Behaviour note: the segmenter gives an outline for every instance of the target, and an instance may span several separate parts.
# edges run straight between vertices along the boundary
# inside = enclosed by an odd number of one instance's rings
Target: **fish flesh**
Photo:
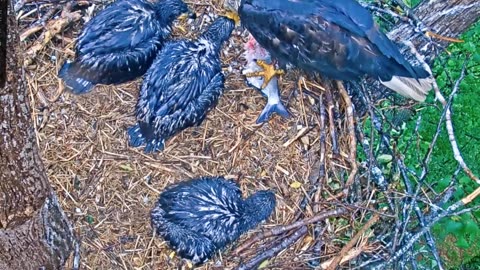
[[[263,96],[267,98],[267,103],[257,119],[255,123],[259,124],[267,121],[274,112],[285,118],[289,118],[290,114],[281,101],[277,75],[270,80],[270,81],[264,89],[260,89],[263,83],[263,77],[246,77],[247,84],[261,92]],[[243,55],[247,62],[244,69],[242,70],[242,74],[244,74],[261,71],[261,68],[257,65],[256,60],[263,60],[270,64],[272,61],[270,54],[256,42],[256,41],[250,34],[249,40],[244,47],[245,51]]]

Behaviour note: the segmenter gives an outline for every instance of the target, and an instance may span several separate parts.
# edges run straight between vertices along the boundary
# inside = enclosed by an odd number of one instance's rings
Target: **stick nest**
[[[241,74],[243,45],[247,40],[247,32],[237,28],[221,53],[227,78],[226,92],[201,126],[186,130],[167,141],[165,150],[159,154],[145,155],[142,150],[128,147],[126,128],[134,123],[134,110],[141,80],[115,86],[98,86],[89,94],[78,97],[64,90],[56,75],[63,62],[74,57],[74,42],[86,20],[108,4],[103,1],[83,1],[54,3],[23,0],[19,15],[23,40],[28,83],[38,144],[50,179],[81,243],[81,269],[174,269],[184,264],[177,258],[172,259],[166,243],[152,234],[149,214],[160,192],[170,185],[189,178],[205,175],[224,175],[235,178],[246,196],[260,189],[275,189],[277,197],[277,207],[273,216],[264,224],[243,236],[240,241],[198,269],[249,269],[248,264],[253,257],[274,249],[274,259],[258,261],[269,269],[303,269],[316,266],[322,269],[341,263],[346,267],[362,254],[381,253],[382,247],[378,241],[369,240],[374,233],[369,227],[379,219],[374,210],[378,203],[370,201],[379,191],[370,185],[366,189],[368,164],[357,164],[355,147],[356,143],[354,122],[351,103],[344,89],[339,92],[336,86],[309,79],[297,84],[299,73],[289,72],[282,80],[282,98],[293,117],[287,120],[275,116],[265,125],[256,125],[255,121],[266,101],[259,92],[246,86],[244,78]],[[222,1],[204,0],[189,4],[201,17],[191,25],[175,26],[175,38],[191,38],[206,27],[221,10]],[[271,229],[283,225],[285,230],[272,233]],[[241,248],[245,241],[252,244],[246,250]]]

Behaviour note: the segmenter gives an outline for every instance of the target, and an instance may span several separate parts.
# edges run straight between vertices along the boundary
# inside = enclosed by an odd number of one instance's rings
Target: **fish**
[[[261,92],[262,95],[267,98],[267,102],[264,108],[258,117],[256,121],[257,124],[267,122],[272,114],[275,113],[279,115],[283,118],[290,118],[290,113],[282,103],[281,99],[277,76],[274,76],[264,89],[260,89],[263,83],[263,77],[246,77],[246,84]],[[257,65],[256,60],[263,60],[268,63],[272,62],[270,54],[256,42],[256,41],[250,34],[249,40],[244,47],[245,51],[243,56],[247,61],[247,63],[242,71],[243,75],[261,70],[261,68]]]

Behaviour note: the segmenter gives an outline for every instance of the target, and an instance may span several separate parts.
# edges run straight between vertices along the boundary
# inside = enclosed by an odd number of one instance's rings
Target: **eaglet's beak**
[[[240,18],[238,14],[237,13],[230,10],[228,11],[226,11],[223,15],[223,16],[228,18],[234,21],[236,26],[238,26],[240,23]]]
[[[191,11],[183,13],[177,18],[181,21],[188,19],[196,19],[197,16],[195,12]]]

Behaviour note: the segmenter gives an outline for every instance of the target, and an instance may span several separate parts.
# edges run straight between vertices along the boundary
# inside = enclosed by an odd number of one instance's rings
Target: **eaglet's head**
[[[157,5],[160,10],[160,12],[167,16],[169,20],[173,20],[177,18],[182,19],[190,18],[195,19],[196,15],[193,10],[190,9],[186,3],[182,0],[158,0]]]

